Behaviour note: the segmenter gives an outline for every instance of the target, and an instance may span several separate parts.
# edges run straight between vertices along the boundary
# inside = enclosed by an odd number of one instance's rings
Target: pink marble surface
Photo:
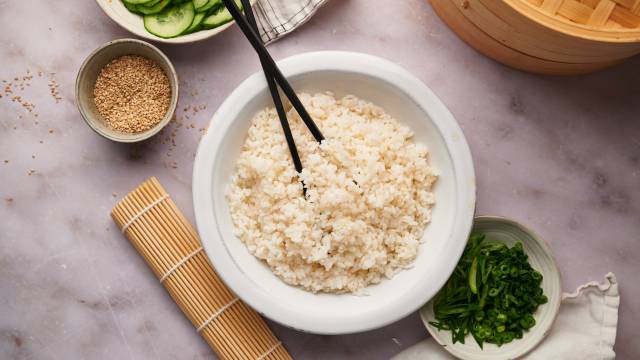
[[[167,130],[175,134],[175,144],[158,140],[135,146],[115,144],[95,135],[82,121],[74,105],[73,85],[77,69],[86,55],[105,41],[130,36],[104,15],[94,1],[0,1],[0,80],[25,76],[28,68],[34,76],[23,89],[13,89],[23,100],[36,105],[32,114],[3,94],[0,103],[0,359],[213,359],[214,355],[175,306],[128,242],[117,232],[108,215],[117,200],[149,176],[158,176],[191,221],[193,217],[190,186],[193,160],[202,129],[228,93],[259,67],[256,57],[236,28],[208,41],[186,46],[160,46],[174,62],[183,84],[178,115],[186,126]],[[568,78],[535,76],[511,70],[481,56],[452,35],[424,0],[387,1],[333,0],[296,33],[269,47],[276,59],[312,50],[335,49],[359,51],[385,57],[405,67],[428,85],[450,109],[464,129],[475,158],[479,191],[478,213],[509,216],[528,224],[549,241],[560,263],[565,289],[602,277],[608,270],[616,273],[621,285],[622,299],[616,351],[621,359],[640,359],[640,283],[638,279],[640,243],[640,58],[596,75]],[[272,325],[297,359],[386,359],[427,336],[416,314],[379,330],[347,336],[315,336]],[[61,99],[58,103],[50,93],[50,77],[57,82]]]

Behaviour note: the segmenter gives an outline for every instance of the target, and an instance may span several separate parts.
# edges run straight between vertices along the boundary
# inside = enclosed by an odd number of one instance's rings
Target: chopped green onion
[[[532,268],[528,262],[528,257],[521,243],[517,243],[511,248],[500,242],[485,242],[485,235],[476,233],[471,235],[464,252],[450,279],[435,297],[433,305],[435,320],[429,323],[439,330],[450,331],[453,343],[459,342],[464,343],[466,335],[471,335],[482,349],[484,343],[492,343],[500,346],[522,337],[525,332],[537,323],[533,315],[539,306],[549,301],[540,286],[543,279],[542,274]]]
[[[474,258],[469,271],[469,277],[468,275],[469,282],[469,286],[472,293],[476,294],[478,293],[477,288],[477,271],[478,263],[477,258],[478,257]]]

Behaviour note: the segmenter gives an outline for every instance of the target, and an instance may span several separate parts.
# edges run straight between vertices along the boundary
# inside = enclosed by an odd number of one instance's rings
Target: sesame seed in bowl
[[[172,118],[176,108],[178,96],[178,83],[175,71],[168,58],[157,48],[143,41],[131,39],[121,39],[107,43],[93,52],[81,66],[76,82],[76,102],[79,110],[86,123],[95,131],[104,137],[117,142],[135,142],[145,140],[159,132]]]
[[[117,131],[128,133],[136,133],[146,131],[159,123],[167,112],[171,98],[171,87],[167,76],[160,66],[151,60],[137,55],[125,55],[113,60],[102,69],[95,83],[93,92],[95,105],[109,127]]]

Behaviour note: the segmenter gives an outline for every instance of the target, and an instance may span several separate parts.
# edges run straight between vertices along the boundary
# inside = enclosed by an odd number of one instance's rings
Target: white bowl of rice
[[[226,284],[246,303],[270,319],[298,330],[324,334],[353,333],[377,328],[398,320],[419,308],[436,294],[452,272],[465,246],[473,221],[476,188],[472,158],[463,133],[451,114],[427,87],[404,69],[386,60],[359,53],[329,51],[301,54],[278,63],[326,138],[320,145],[315,141],[294,111],[289,110],[289,118],[304,170],[300,175],[294,169],[263,73],[256,73],[243,82],[220,106],[199,146],[194,167],[193,190],[196,223],[207,255]],[[303,182],[307,189],[305,198],[302,191]]]

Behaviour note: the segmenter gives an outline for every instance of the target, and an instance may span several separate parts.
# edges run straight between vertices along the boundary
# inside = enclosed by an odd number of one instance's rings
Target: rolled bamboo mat
[[[222,360],[232,359],[274,360],[292,359],[288,352],[259,315],[236,297],[224,284],[208,261],[197,234],[156,178],[150,178],[120,201],[112,211],[111,215],[115,222],[153,271],[160,282],[200,334]]]

